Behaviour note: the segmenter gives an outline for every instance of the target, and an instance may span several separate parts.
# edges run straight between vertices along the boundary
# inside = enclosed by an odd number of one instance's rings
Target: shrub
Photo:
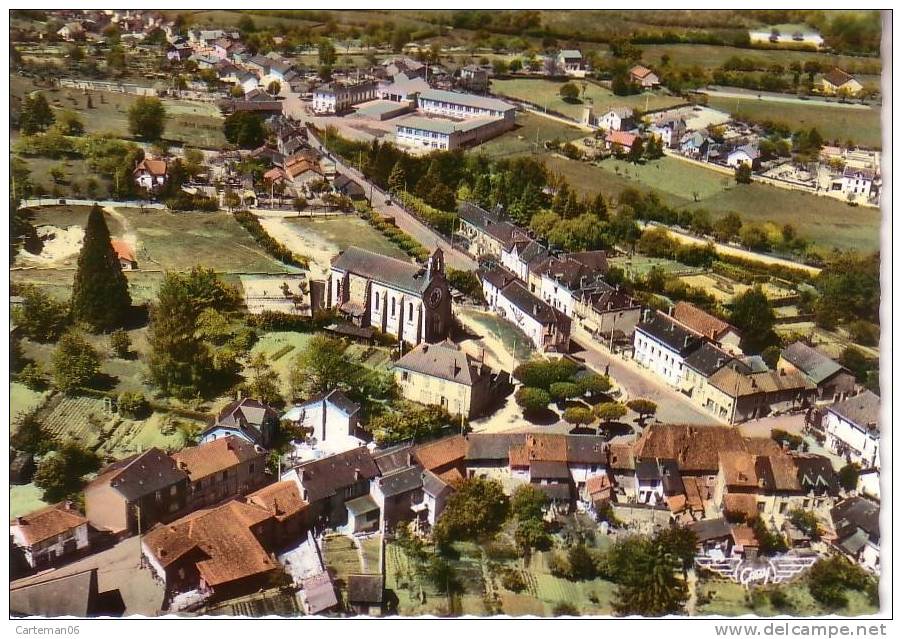
[[[594,414],[590,408],[576,406],[578,407],[570,407],[565,410],[563,416],[564,419],[567,423],[575,425],[586,425],[592,423],[594,420]]]
[[[575,616],[579,615],[578,609],[570,603],[564,601],[556,603],[552,611],[554,616]]]
[[[286,264],[306,268],[308,264],[307,258],[295,254],[268,234],[262,226],[256,216],[248,211],[238,211],[233,214],[235,218],[250,234],[259,245],[270,255]]]
[[[795,435],[781,429],[773,429],[771,433],[771,438],[775,441],[782,445],[786,445],[791,450],[798,450],[803,448],[805,442],[801,436]]]
[[[117,402],[118,410],[121,415],[130,419],[140,419],[148,414],[150,406],[147,400],[140,392],[124,392],[119,395]]]
[[[48,382],[45,374],[39,363],[29,363],[22,368],[18,375],[18,381],[30,389],[36,391],[42,391],[47,388]]]
[[[122,329],[118,329],[111,332],[109,339],[111,350],[116,357],[124,359],[130,355],[131,341],[127,332]]]
[[[863,320],[855,320],[848,325],[848,329],[851,339],[856,343],[867,346],[873,346],[878,343],[880,335],[880,330],[879,326],[870,322]]]
[[[515,399],[518,405],[522,408],[524,413],[532,413],[546,408],[551,401],[551,397],[548,392],[540,388],[524,387],[519,388],[515,395]]]
[[[502,573],[501,582],[503,587],[514,592],[520,592],[526,588],[526,582],[521,573],[515,569],[507,568]]]

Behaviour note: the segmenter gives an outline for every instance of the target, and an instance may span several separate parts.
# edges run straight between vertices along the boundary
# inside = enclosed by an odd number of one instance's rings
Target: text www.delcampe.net
[[[767,624],[718,624],[714,626],[716,636],[736,637],[759,636],[792,637],[824,637],[830,639],[837,637],[887,636],[886,623],[862,624],[856,624],[826,623],[816,624],[784,622],[776,622]]]

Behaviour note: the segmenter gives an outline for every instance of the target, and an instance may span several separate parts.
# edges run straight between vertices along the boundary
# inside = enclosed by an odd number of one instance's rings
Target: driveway
[[[34,584],[94,568],[98,568],[98,588],[101,593],[118,589],[126,607],[124,616],[132,615],[155,616],[159,614],[164,598],[164,586],[154,579],[150,568],[142,565],[140,541],[138,537],[131,537],[108,549],[54,570],[49,570],[34,576],[12,583],[16,585]]]
[[[574,325],[572,329],[572,338],[582,349],[572,353],[576,357],[584,360],[587,366],[598,372],[610,375],[612,379],[625,393],[624,401],[639,398],[649,399],[658,405],[658,410],[653,419],[667,423],[702,425],[724,425],[717,418],[694,403],[678,391],[669,387],[649,371],[641,367],[631,359],[627,359],[620,355],[613,354],[594,340],[586,331]],[[631,421],[638,416],[631,412],[628,417]]]

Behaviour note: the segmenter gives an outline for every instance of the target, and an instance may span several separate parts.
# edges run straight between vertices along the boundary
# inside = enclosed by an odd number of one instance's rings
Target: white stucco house
[[[880,398],[871,391],[865,390],[857,395],[827,407],[822,422],[822,428],[826,435],[826,446],[836,454],[841,455],[865,468],[880,467],[879,445],[880,435]]]

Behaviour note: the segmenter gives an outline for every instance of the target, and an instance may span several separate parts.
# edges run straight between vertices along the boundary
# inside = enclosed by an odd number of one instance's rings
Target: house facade
[[[350,400],[342,391],[336,389],[326,393],[320,394],[292,408],[283,415],[282,419],[292,422],[310,432],[308,441],[318,449],[330,454],[340,453],[365,444],[360,426],[360,405]]]
[[[684,361],[689,354],[699,347],[703,340],[701,335],[684,326],[665,313],[658,311],[646,311],[642,320],[637,324],[634,336],[634,358],[637,363],[650,370],[672,387],[679,388],[684,376]]]
[[[817,399],[819,403],[834,403],[843,400],[854,392],[857,385],[853,374],[835,361],[813,348],[801,342],[797,341],[783,349],[776,367],[779,372],[797,372],[806,376],[817,388]]]
[[[313,95],[313,111],[318,115],[336,115],[344,113],[350,110],[353,105],[376,99],[376,84],[371,81],[366,81],[355,84],[328,83],[317,87]]]
[[[179,469],[188,476],[188,506],[194,508],[201,508],[215,504],[229,498],[244,495],[266,484],[270,480],[266,470],[268,455],[266,450],[234,434],[176,452],[172,456]]]
[[[516,109],[514,105],[498,99],[448,91],[430,89],[421,92],[418,97],[418,110],[426,114],[458,119],[489,118],[498,119],[503,122],[503,126],[508,129],[513,127]]]
[[[44,568],[56,564],[61,560],[70,558],[89,547],[88,519],[81,515],[71,502],[62,502],[12,519],[10,523],[10,537],[13,545],[21,550],[28,565],[34,569]]]
[[[460,346],[449,341],[432,344],[421,344],[402,356],[393,366],[395,379],[404,398],[424,404],[439,405],[453,415],[461,415],[470,419],[483,414],[509,383],[509,374],[494,372],[482,362],[465,353]]]
[[[835,453],[843,456],[865,468],[880,467],[880,398],[868,389],[857,395],[827,407],[822,423],[822,428],[826,435],[826,446]]]
[[[252,444],[256,444],[266,448],[271,444],[279,429],[279,413],[271,407],[257,400],[250,398],[244,398],[229,403],[216,415],[211,424],[201,434],[199,442],[206,443],[229,436],[237,436]]]

